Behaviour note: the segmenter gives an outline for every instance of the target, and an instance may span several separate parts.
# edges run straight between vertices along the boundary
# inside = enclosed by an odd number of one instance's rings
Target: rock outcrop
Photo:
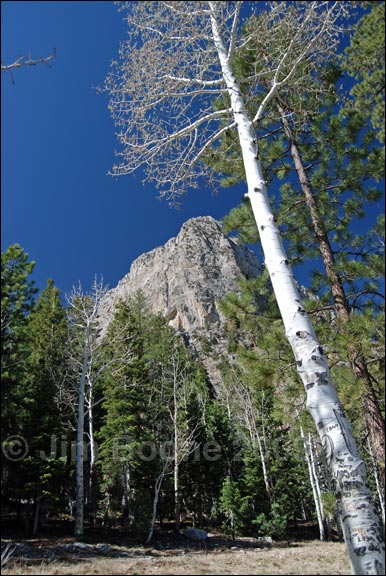
[[[113,314],[114,308],[119,300],[124,300],[139,290],[143,292],[150,310],[154,313],[162,313],[171,325],[185,334],[192,347],[200,348],[199,341],[205,338],[211,342],[218,353],[227,348],[221,328],[224,320],[218,308],[218,301],[231,291],[238,291],[238,278],[242,275],[248,278],[257,276],[260,271],[260,266],[254,253],[223,234],[220,223],[211,217],[207,216],[191,219],[184,223],[180,232],[175,238],[171,238],[166,244],[140,256],[132,263],[129,273],[119,282],[117,286],[106,294],[102,308],[102,323],[106,328]],[[207,358],[207,366],[211,379],[216,380],[213,362]]]

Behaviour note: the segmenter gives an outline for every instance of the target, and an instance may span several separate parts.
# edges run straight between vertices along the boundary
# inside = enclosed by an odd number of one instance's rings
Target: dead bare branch
[[[20,56],[16,61],[11,64],[1,64],[1,72],[9,72],[11,77],[12,83],[15,84],[12,72],[14,70],[26,66],[35,66],[42,63],[47,65],[51,69],[49,62],[53,60],[56,56],[56,48],[54,48],[52,54],[47,57],[37,59],[33,59],[31,55],[27,56]]]

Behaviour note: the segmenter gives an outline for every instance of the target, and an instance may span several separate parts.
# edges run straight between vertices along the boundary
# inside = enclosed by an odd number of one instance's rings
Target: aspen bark
[[[94,436],[93,402],[93,385],[92,378],[88,378],[88,385],[89,393],[87,401],[88,409],[87,411],[88,415],[88,431],[90,450],[89,475],[88,496],[88,500],[87,504],[89,508],[90,516],[93,523],[95,523],[96,504],[95,499],[96,493],[96,471],[97,451],[97,447]]]
[[[344,326],[350,319],[350,308],[342,282],[336,270],[335,259],[325,226],[319,212],[308,176],[302,160],[295,136],[285,115],[284,104],[277,98],[277,104],[284,130],[289,142],[291,154],[305,200],[310,213],[312,225],[322,258],[327,277],[330,282],[335,311],[337,316]],[[348,358],[354,377],[362,382],[366,392],[362,395],[365,420],[370,434],[372,446],[378,466],[381,487],[385,489],[385,423],[374,389],[366,361],[360,349],[356,344],[352,342],[348,349]]]
[[[304,452],[307,464],[309,475],[317,517],[319,529],[320,536],[320,540],[322,541],[326,540],[325,535],[322,510],[320,496],[316,484],[317,480],[313,471],[312,463],[310,458],[310,454],[308,448],[307,441],[304,435],[303,429],[304,428],[300,427],[300,431],[301,437],[303,441]]]
[[[82,372],[79,385],[78,410],[77,429],[76,454],[76,500],[75,523],[75,528],[74,532],[75,536],[79,536],[83,535],[84,527],[84,473],[83,469],[84,461],[84,416],[85,394],[85,385],[88,366],[89,342],[89,326],[87,326],[86,331],[83,358],[83,363]]]
[[[178,384],[176,374],[174,374],[173,391],[173,400],[174,404],[173,409],[173,416],[174,438],[174,452],[173,456],[174,472],[174,501],[175,523],[175,527],[178,531],[180,527],[180,508],[179,485],[179,439],[178,416],[178,407],[177,388]]]
[[[321,439],[332,480],[353,574],[381,574],[384,570],[384,546],[379,522],[366,478],[365,465],[358,452],[349,423],[344,414],[336,393],[322,348],[319,343],[309,317],[304,308],[270,204],[258,153],[255,131],[245,106],[240,88],[233,72],[227,50],[221,36],[221,29],[215,17],[216,9],[215,2],[209,2],[213,37],[236,123],[248,188],[248,194],[259,233],[267,268],[283,321],[287,338],[293,350],[299,375],[302,380],[307,396],[307,407],[314,421]],[[274,85],[270,91],[273,96],[276,90]]]
[[[159,496],[159,495],[163,481],[165,477],[166,471],[166,465],[164,465],[163,469],[155,481],[154,492],[151,521],[149,530],[146,541],[147,546],[151,542],[153,535],[155,526]]]

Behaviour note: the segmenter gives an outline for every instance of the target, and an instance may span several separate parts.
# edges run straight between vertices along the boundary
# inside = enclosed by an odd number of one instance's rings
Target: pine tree
[[[261,130],[267,130],[260,151],[261,161],[271,180],[277,178],[281,180],[293,172],[297,175],[281,187],[280,210],[275,215],[283,231],[292,263],[301,263],[307,260],[320,258],[326,274],[316,274],[320,281],[324,277],[323,305],[334,310],[338,321],[335,330],[346,335],[346,339],[339,339],[347,353],[355,381],[362,385],[364,413],[377,463],[382,484],[385,478],[384,455],[384,418],[381,407],[380,383],[375,380],[363,351],[362,342],[352,340],[352,315],[373,303],[375,310],[379,307],[379,284],[382,280],[382,246],[375,250],[371,245],[374,237],[368,236],[367,246],[364,238],[352,232],[356,222],[364,217],[366,206],[380,199],[380,191],[373,185],[383,177],[383,151],[376,145],[374,132],[366,126],[366,113],[359,111],[347,112],[339,100],[332,83],[340,73],[332,67],[320,72],[320,77],[311,77],[308,89],[302,92],[279,89],[272,104],[270,112],[260,126]],[[251,208],[245,202],[224,220],[227,231],[239,229],[241,239],[248,242],[257,241],[257,231]],[[208,160],[218,169],[244,177],[240,168],[241,159],[237,160],[238,143],[226,134],[218,152]],[[239,77],[248,76],[259,65],[249,51],[240,51],[238,63]],[[260,25],[252,19],[246,28]],[[279,124],[283,134],[278,138]],[[340,103],[340,111],[336,112],[336,105]],[[316,289],[320,295],[322,284]],[[236,182],[233,175],[230,183]],[[249,96],[249,107],[253,100]]]
[[[101,430],[101,466],[105,480],[103,488],[110,505],[121,507],[119,500],[124,502],[123,512],[128,522],[138,533],[148,528],[147,542],[151,540],[158,508],[160,492],[168,475],[173,475],[172,498],[177,528],[180,522],[181,488],[181,463],[190,453],[197,425],[190,416],[190,406],[193,396],[194,378],[197,368],[191,364],[186,346],[162,316],[149,313],[142,294],[138,292],[133,298],[119,304],[105,340],[104,359],[108,366],[103,377],[105,423]],[[109,345],[117,334],[121,335],[119,347]],[[154,486],[153,499],[149,498],[149,484]],[[130,358],[125,362],[121,362],[126,352]]]
[[[2,254],[1,267],[1,349],[2,371],[2,408],[8,411],[8,414],[4,414],[3,425],[9,428],[8,432],[16,431],[11,428],[17,424],[9,421],[11,417],[12,395],[17,392],[17,382],[24,371],[26,355],[25,344],[25,330],[28,320],[28,316],[33,307],[35,295],[37,291],[34,285],[34,281],[29,278],[35,265],[34,261],[28,262],[28,256],[18,244],[13,244]]]
[[[148,319],[145,302],[142,294],[138,293],[133,298],[121,303],[117,307],[103,344],[103,360],[107,367],[102,376],[103,404],[103,424],[99,432],[100,450],[99,464],[102,476],[102,490],[105,495],[105,516],[117,509],[121,511],[129,526],[133,525],[138,535],[147,529],[151,503],[148,487],[151,482],[152,463],[140,458],[144,445],[150,446],[154,439],[151,428],[151,416],[149,366],[145,353]],[[118,344],[112,345],[117,339],[119,334]],[[127,361],[121,362],[126,357]]]
[[[385,37],[384,33],[385,11],[385,2],[362,2],[361,5],[369,5],[370,9],[356,22],[354,34],[343,58],[343,67],[348,74],[356,80],[350,92],[351,97],[347,105],[347,110],[355,109],[369,116],[372,126],[377,132],[380,142],[384,143],[385,119]]]
[[[16,490],[16,500],[20,500],[22,496],[17,490],[18,481],[15,486],[10,480],[13,476],[14,467],[19,465],[28,452],[28,445],[24,436],[25,424],[28,419],[28,409],[24,400],[24,387],[29,349],[27,343],[27,334],[28,318],[34,304],[34,297],[37,291],[30,276],[35,264],[17,243],[8,248],[2,253],[1,268],[1,352],[2,374],[1,390],[2,418],[2,481],[4,485],[3,494],[6,500]]]
[[[22,463],[22,467],[17,475],[21,480],[22,485],[20,489],[23,498],[34,502],[34,519],[32,532],[35,534],[38,529],[41,515],[45,510],[63,504],[64,487],[68,484],[68,469],[64,460],[57,453],[57,447],[63,431],[59,417],[58,394],[58,386],[66,372],[67,319],[65,311],[60,299],[60,291],[54,287],[53,281],[49,280],[47,286],[41,293],[29,318],[27,332],[27,345],[29,351],[23,385],[23,396],[22,403],[25,407],[26,418],[24,436],[28,442],[28,454]],[[51,453],[53,446],[55,450]]]

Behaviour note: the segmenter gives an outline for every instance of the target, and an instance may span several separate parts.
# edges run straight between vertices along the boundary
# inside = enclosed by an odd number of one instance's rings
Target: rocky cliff
[[[140,289],[144,293],[150,310],[155,313],[162,313],[172,326],[184,333],[192,347],[200,351],[199,342],[204,338],[208,339],[217,352],[225,351],[226,345],[221,327],[224,319],[218,309],[218,302],[227,292],[238,291],[237,279],[242,275],[248,278],[257,276],[261,270],[254,253],[223,234],[220,223],[208,216],[191,219],[184,223],[179,234],[164,245],[142,255],[133,262],[128,274],[118,283],[117,287],[108,292],[103,302],[102,311],[103,325],[107,326],[117,302],[125,299]],[[205,358],[207,369],[214,384],[218,376],[212,360]]]

